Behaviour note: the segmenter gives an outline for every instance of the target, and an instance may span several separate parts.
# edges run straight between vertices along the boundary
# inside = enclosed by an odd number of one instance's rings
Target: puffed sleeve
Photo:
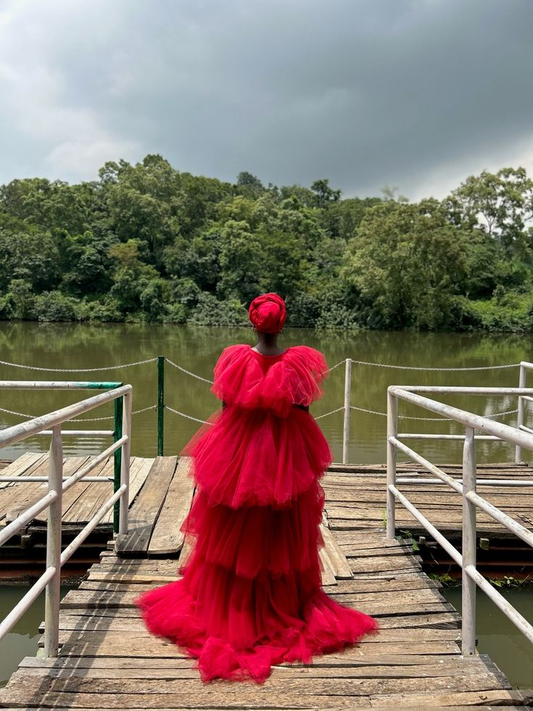
[[[214,380],[211,390],[218,398],[228,404],[240,404],[245,406],[262,381],[261,370],[250,356],[249,352],[250,348],[244,344],[238,344],[227,347],[223,350],[214,368]]]

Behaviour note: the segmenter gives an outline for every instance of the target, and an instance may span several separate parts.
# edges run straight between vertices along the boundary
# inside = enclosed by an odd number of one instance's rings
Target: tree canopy
[[[413,204],[386,185],[382,197],[346,198],[325,179],[316,179],[310,187],[266,185],[250,172],[242,171],[233,183],[177,171],[160,155],[149,155],[136,166],[123,161],[105,163],[96,181],[74,184],[37,178],[14,181],[0,188],[0,319],[134,321],[231,325],[246,323],[246,309],[251,299],[260,292],[277,291],[288,301],[289,324],[306,327],[531,330],[533,319],[533,183],[523,168],[509,168],[468,178],[444,200],[428,199]]]

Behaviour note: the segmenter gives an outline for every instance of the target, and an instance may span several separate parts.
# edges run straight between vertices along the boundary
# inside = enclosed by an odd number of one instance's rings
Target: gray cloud
[[[68,0],[17,0],[0,5],[0,181],[35,175],[74,180],[95,178],[97,168],[107,159],[139,160],[148,152],[161,152],[176,168],[232,180],[240,170],[250,170],[266,182],[307,184],[324,176],[348,195],[376,194],[384,184],[396,185],[412,199],[431,193],[440,196],[470,173],[512,164],[533,168],[533,93],[529,87],[533,66],[533,3],[529,0],[195,0],[93,0],[90,4]]]

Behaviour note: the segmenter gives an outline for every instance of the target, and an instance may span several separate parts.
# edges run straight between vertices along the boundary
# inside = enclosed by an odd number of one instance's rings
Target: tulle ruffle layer
[[[340,650],[359,641],[364,635],[377,629],[376,621],[367,615],[339,604],[320,590],[318,566],[313,566],[304,573],[299,572],[273,577],[264,571],[253,579],[242,578],[224,567],[207,562],[200,556],[195,556],[182,579],[143,593],[136,601],[147,627],[152,634],[168,639],[185,650],[188,655],[197,659],[196,665],[204,681],[220,678],[231,680],[242,680],[250,678],[261,684],[270,674],[272,664],[299,661],[310,664],[314,656]]]
[[[321,478],[332,460],[331,450],[321,430],[309,413],[294,407],[287,418],[277,417],[273,411],[264,409],[246,410],[236,406],[229,406],[212,418],[192,439],[182,453],[193,457],[193,465],[190,472],[199,486],[208,496],[211,502],[234,508],[253,506],[289,506],[317,479]]]
[[[321,519],[325,492],[316,480],[297,500],[290,508],[279,509],[268,506],[247,507],[235,510],[222,505],[211,505],[206,492],[198,491],[190,512],[181,527],[182,532],[197,537],[194,553],[210,563],[216,564],[233,571],[240,577],[250,579],[257,577],[263,570],[271,576],[287,575],[294,571],[303,572],[317,565],[317,548],[324,545],[319,526]],[[189,561],[185,560],[180,569],[182,573]]]
[[[272,410],[278,417],[287,417],[293,404],[307,406],[322,395],[321,382],[327,374],[327,365],[323,354],[309,346],[297,346],[288,348],[280,357],[274,357],[274,362],[255,352],[246,344],[237,344],[224,349],[214,369],[214,382],[211,389],[222,401],[244,408],[264,408]]]

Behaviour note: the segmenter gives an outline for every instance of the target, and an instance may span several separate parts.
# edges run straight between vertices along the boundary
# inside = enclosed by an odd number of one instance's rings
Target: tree
[[[453,313],[453,296],[461,292],[465,280],[464,234],[447,222],[446,211],[437,200],[426,200],[416,205],[407,205],[391,201],[373,208],[367,212],[354,238],[350,243],[346,263],[341,273],[342,280],[359,294],[371,312],[371,325],[384,328],[412,326],[431,329],[449,326]]]
[[[517,253],[524,257],[529,255],[531,248],[529,242],[529,231],[533,218],[533,182],[527,175],[525,168],[504,168],[494,174],[484,171],[478,176],[471,176],[456,190],[452,194],[447,203],[448,209],[453,219],[475,227],[501,242],[507,252]]]
[[[334,203],[337,203],[341,197],[341,191],[332,189],[329,185],[329,180],[325,179],[314,181],[311,186],[311,190],[315,195],[315,202],[316,206],[323,209]]]

